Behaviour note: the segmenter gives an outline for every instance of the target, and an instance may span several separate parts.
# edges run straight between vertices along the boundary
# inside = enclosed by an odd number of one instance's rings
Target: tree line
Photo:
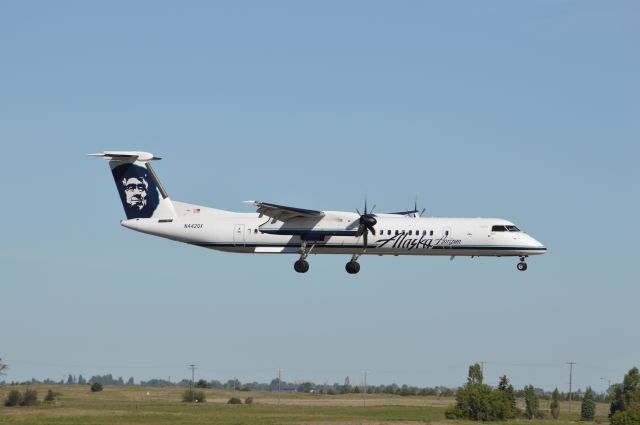
[[[501,421],[518,418],[535,419],[543,419],[549,414],[556,420],[560,415],[560,407],[561,395],[557,388],[551,393],[549,411],[543,411],[539,406],[540,393],[531,385],[525,386],[521,393],[524,400],[524,411],[516,405],[517,393],[506,375],[501,376],[497,387],[492,387],[484,383],[482,370],[479,364],[474,364],[469,367],[467,383],[456,391],[456,403],[446,408],[445,417],[449,419],[465,419],[477,421]],[[623,383],[614,385],[609,389],[610,401],[610,425],[640,425],[640,372],[634,367],[624,376]],[[596,393],[588,386],[581,398],[580,420],[585,421],[594,421],[596,412]]]

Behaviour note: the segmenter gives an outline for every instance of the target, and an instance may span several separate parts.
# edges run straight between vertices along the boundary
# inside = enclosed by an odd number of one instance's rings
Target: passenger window
[[[384,234],[384,230],[380,230],[380,233],[378,234],[383,235]]]
[[[254,229],[254,233],[257,234],[258,233],[258,229]]]
[[[445,232],[445,236],[449,236],[449,232],[447,229]]]
[[[395,235],[399,235],[399,231],[397,230],[395,230]]]
[[[409,230],[408,233],[410,235],[412,235],[412,230]]]
[[[391,230],[388,230],[387,233],[387,235],[391,235]]]
[[[507,231],[506,227],[503,225],[494,225],[496,226],[492,226],[492,232],[503,232]]]
[[[433,236],[434,232],[432,229],[430,232],[430,236]]]
[[[425,230],[423,230],[423,236],[426,236],[427,231]]]

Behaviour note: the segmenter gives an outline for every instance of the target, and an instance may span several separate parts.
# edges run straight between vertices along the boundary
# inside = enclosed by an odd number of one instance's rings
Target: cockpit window
[[[492,232],[503,232],[507,231],[507,228],[503,225],[494,225],[496,226],[492,226]]]
[[[508,231],[513,232],[520,232],[520,229],[518,228],[514,225],[507,225],[506,227]]]

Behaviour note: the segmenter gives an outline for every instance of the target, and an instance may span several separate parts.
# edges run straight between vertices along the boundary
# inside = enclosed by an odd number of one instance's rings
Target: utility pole
[[[364,373],[364,382],[363,401],[363,407],[366,407],[366,403],[367,385],[367,371],[365,368]]]
[[[279,367],[278,372],[278,406],[280,406],[280,401],[281,383],[281,370]]]
[[[573,362],[568,362],[566,363],[570,366],[569,381],[569,412],[571,412],[572,408],[572,372],[573,366],[577,363]]]
[[[606,381],[607,381],[608,384],[607,389],[606,396],[608,397],[610,396],[611,380],[607,378],[603,377],[600,377],[601,380]]]
[[[196,366],[194,364],[190,364],[189,367],[191,370],[192,374],[192,378],[190,384],[190,393],[193,394],[193,390],[195,373]]]

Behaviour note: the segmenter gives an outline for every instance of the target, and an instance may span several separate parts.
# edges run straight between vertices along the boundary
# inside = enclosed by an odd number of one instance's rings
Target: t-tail
[[[148,218],[156,218],[160,220],[171,220],[176,216],[173,204],[157,177],[149,161],[161,159],[148,152],[125,151],[106,151],[102,153],[88,154],[92,156],[101,157],[108,161],[127,219]]]

